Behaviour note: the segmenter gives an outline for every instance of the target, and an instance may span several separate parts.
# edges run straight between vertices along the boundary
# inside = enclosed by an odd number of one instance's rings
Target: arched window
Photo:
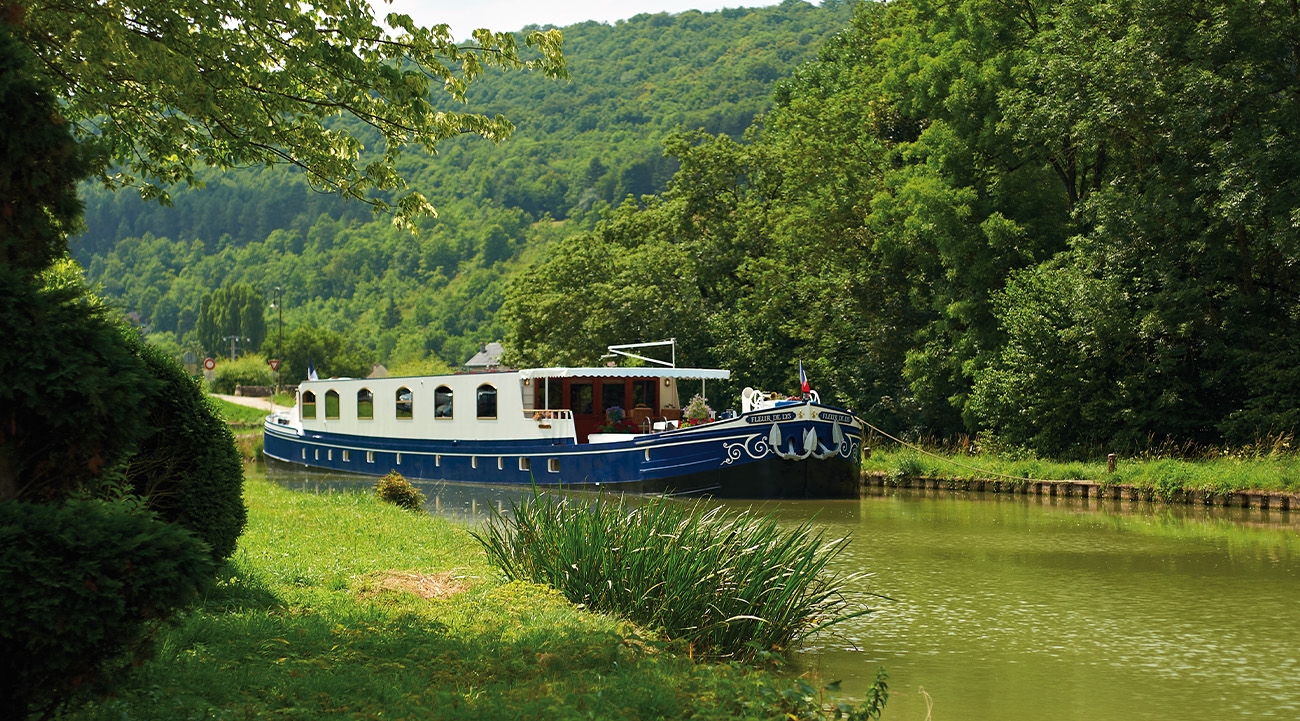
[[[448,419],[453,418],[453,391],[446,385],[437,387],[435,391],[435,419]]]
[[[357,415],[358,419],[373,419],[373,393],[368,389],[362,388],[357,393]]]
[[[477,417],[483,419],[495,419],[497,416],[497,392],[496,388],[488,384],[484,384],[478,387],[476,397],[477,413]]]
[[[405,387],[401,387],[395,392],[396,404],[396,415],[397,419],[413,419],[413,398],[411,390]]]
[[[316,399],[315,393],[311,391],[304,391],[301,396],[302,414],[302,419],[308,419],[315,420],[317,416]]]
[[[325,416],[327,420],[339,418],[339,395],[336,390],[330,389],[325,393]]]

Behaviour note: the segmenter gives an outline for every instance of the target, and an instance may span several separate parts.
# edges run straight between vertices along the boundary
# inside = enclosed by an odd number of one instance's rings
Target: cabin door
[[[598,414],[595,405],[595,384],[590,381],[565,381],[568,388],[568,407],[573,412],[576,438],[578,443],[587,443],[589,435],[600,420],[603,420],[603,414]]]

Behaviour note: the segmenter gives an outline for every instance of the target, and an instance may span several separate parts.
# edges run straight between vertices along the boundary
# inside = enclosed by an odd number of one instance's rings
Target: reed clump
[[[474,534],[509,579],[546,583],[589,610],[619,616],[686,643],[694,657],[747,659],[759,654],[788,649],[791,644],[828,625],[868,612],[854,609],[842,589],[854,577],[837,577],[827,566],[844,548],[848,539],[827,540],[807,522],[793,529],[780,529],[774,518],[749,512],[729,513],[704,501],[678,502],[656,497],[631,507],[623,497],[568,498],[534,492]]]
[[[409,510],[420,510],[427,497],[398,472],[392,471],[376,481],[375,486],[376,493],[381,500]]]

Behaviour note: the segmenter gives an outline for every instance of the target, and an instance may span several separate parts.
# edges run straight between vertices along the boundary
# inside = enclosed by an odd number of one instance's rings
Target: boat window
[[[453,391],[446,385],[438,387],[435,391],[435,419],[440,418],[448,419],[453,418]]]
[[[488,384],[483,384],[477,388],[477,414],[478,418],[489,419],[495,419],[497,416],[497,392],[496,388]]]
[[[612,381],[602,384],[602,413],[615,406],[625,408],[625,393],[624,384],[620,381]]]
[[[396,417],[399,419],[413,419],[413,399],[411,390],[406,387],[401,387],[395,392],[396,404]]]
[[[548,461],[548,472],[554,473],[558,473],[560,470],[560,460],[557,458],[549,458]]]
[[[304,391],[302,395],[302,419],[316,419],[317,413],[315,392],[309,391]]]
[[[640,406],[651,408],[657,408],[656,397],[657,381],[653,379],[638,379],[633,381],[633,407]]]
[[[593,395],[594,391],[592,383],[585,383],[579,384],[575,383],[570,385],[570,407],[575,414],[591,414],[593,406]]]
[[[325,416],[327,420],[339,418],[339,395],[336,390],[331,389],[326,392],[325,397]]]
[[[363,388],[357,392],[357,417],[360,419],[373,419],[373,393],[368,389]]]
[[[530,463],[530,459],[526,457],[520,457],[518,460],[518,470],[526,472],[530,471],[531,467]]]

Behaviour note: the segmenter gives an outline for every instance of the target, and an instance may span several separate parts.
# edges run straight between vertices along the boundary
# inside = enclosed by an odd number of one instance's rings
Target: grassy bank
[[[1114,473],[1108,472],[1106,458],[1086,462],[1058,461],[1027,456],[1022,453],[1003,454],[946,447],[926,447],[927,454],[901,445],[891,444],[872,448],[871,456],[864,463],[863,472],[885,474],[895,478],[929,477],[980,480],[1034,479],[1039,480],[1082,480],[1105,484],[1123,484],[1151,490],[1156,497],[1168,497],[1178,490],[1194,490],[1217,494],[1251,490],[1300,492],[1300,456],[1285,448],[1240,449],[1235,451],[1212,451],[1193,455],[1189,458],[1170,457],[1155,453],[1132,457],[1118,456]]]
[[[813,718],[819,716],[818,693],[808,683],[740,665],[697,664],[629,624],[579,609],[545,586],[503,581],[466,530],[447,521],[379,503],[371,494],[316,495],[288,491],[255,476],[245,484],[250,521],[236,554],[207,598],[159,638],[159,654],[137,671],[130,686],[115,696],[64,714],[68,719],[283,718],[495,718],[528,719],[611,718]]]
[[[266,411],[230,402],[220,398],[210,396],[210,400],[214,403],[234,435],[236,445],[245,461],[260,461],[264,445],[262,424],[268,414]]]

